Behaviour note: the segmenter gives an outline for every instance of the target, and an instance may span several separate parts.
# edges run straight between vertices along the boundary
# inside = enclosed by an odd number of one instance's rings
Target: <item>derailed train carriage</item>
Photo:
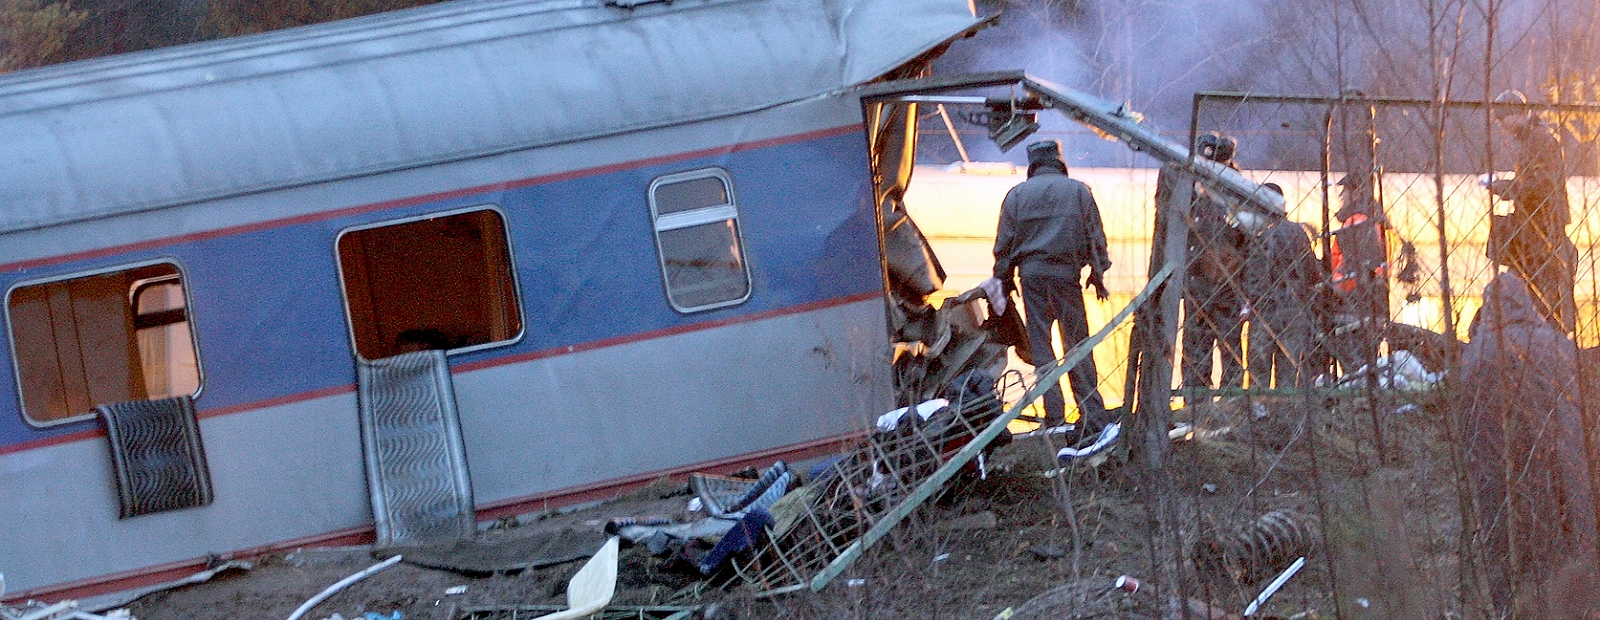
[[[783,3],[767,0],[590,1],[472,0],[313,27],[25,71],[0,80],[0,286],[7,291],[0,429],[0,564],[10,586],[5,598],[80,596],[162,580],[201,567],[207,557],[371,539],[375,528],[359,419],[358,368],[408,351],[442,351],[458,418],[471,517],[485,519],[593,497],[673,471],[756,462],[826,450],[892,404],[885,280],[870,120],[852,87],[921,67],[931,53],[979,23],[965,0],[916,0]],[[114,413],[158,400],[190,411],[187,498],[129,482]]]

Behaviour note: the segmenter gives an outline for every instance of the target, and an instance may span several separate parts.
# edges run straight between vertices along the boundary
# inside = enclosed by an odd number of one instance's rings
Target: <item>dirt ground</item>
[[[1438,418],[1425,407],[1396,414],[1394,401],[1375,407],[1307,407],[1308,401],[1269,403],[1265,409],[1237,400],[1180,411],[1175,417],[1195,423],[1195,434],[1174,442],[1169,460],[1184,522],[1183,535],[1190,595],[1237,614],[1288,558],[1279,558],[1242,579],[1237,566],[1206,563],[1207,552],[1269,511],[1285,509],[1309,518],[1315,545],[1334,544],[1337,552],[1313,551],[1303,569],[1264,607],[1263,617],[1330,618],[1341,603],[1347,618],[1398,617],[1405,604],[1433,618],[1453,601],[1454,492],[1440,473]],[[1067,596],[1074,587],[1104,594],[1117,576],[1129,575],[1148,583],[1154,576],[1145,511],[1125,453],[1118,451],[1098,466],[1080,465],[1054,476],[1050,446],[1035,438],[1015,441],[990,457],[987,479],[969,476],[952,481],[945,495],[902,525],[824,591],[758,599],[745,589],[696,589],[694,577],[664,569],[663,562],[637,547],[623,549],[616,605],[714,605],[720,618],[951,618],[989,620],[1011,607],[1019,618],[1149,617],[1137,611],[1153,588],[1106,603]],[[401,563],[344,590],[314,608],[305,618],[361,618],[368,612],[411,620],[451,620],[470,608],[563,603],[565,583],[582,563],[577,561],[543,569],[475,578]],[[321,589],[376,562],[365,548],[307,550],[258,559],[254,570],[219,577],[211,582],[146,596],[128,607],[141,620],[284,618]],[[520,536],[556,528],[600,528],[611,517],[667,514],[682,510],[689,496],[685,485],[663,481],[630,495],[576,512],[519,519],[484,536]],[[992,512],[994,527],[951,528],[953,519]],[[1386,426],[1388,441],[1382,460],[1369,438],[1372,423]],[[1372,567],[1418,578],[1373,586]],[[1052,596],[1065,602],[1046,615]],[[446,594],[455,586],[466,586],[464,594]],[[1370,409],[1372,422],[1354,412]]]

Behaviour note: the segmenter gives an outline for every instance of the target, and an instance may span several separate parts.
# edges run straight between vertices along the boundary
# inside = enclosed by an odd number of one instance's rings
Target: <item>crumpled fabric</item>
[[[1120,436],[1121,423],[1111,423],[1103,427],[1097,439],[1091,445],[1081,449],[1066,447],[1059,450],[1057,454],[1058,460],[1065,462],[1094,455],[1106,449],[1115,443]]]
[[[896,430],[906,414],[912,411],[913,407],[903,407],[884,414],[877,419],[876,425],[879,430],[886,432],[892,432]],[[917,417],[926,422],[933,414],[941,409],[949,406],[949,401],[945,399],[933,399],[919,404],[914,407]]]
[[[705,518],[689,522],[664,524],[629,525],[618,528],[615,534],[630,542],[637,544],[659,534],[665,535],[671,538],[686,540],[693,539],[718,539],[734,526],[735,521],[713,518]]]
[[[766,527],[773,522],[772,516],[764,510],[752,509],[723,536],[712,550],[708,552],[700,559],[699,568],[702,574],[710,575],[734,554],[753,547]]]

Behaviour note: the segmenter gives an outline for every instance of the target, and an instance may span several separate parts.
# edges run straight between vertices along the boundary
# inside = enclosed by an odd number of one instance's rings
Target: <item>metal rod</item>
[[[980,96],[948,96],[926,95],[907,95],[878,100],[883,102],[904,103],[931,103],[940,105],[949,104],[986,104],[989,98]]]
[[[1333,118],[1336,107],[1331,105],[1325,113],[1320,168],[1320,173],[1322,268],[1324,274],[1332,274],[1332,261],[1331,246],[1333,237],[1331,227],[1331,198],[1330,194]],[[1331,368],[1330,356],[1325,354],[1318,357],[1319,372],[1329,372]]]
[[[1170,263],[1149,281],[1144,289],[1106,325],[1091,337],[1076,344],[1017,401],[917,487],[910,495],[848,547],[811,581],[809,589],[818,593],[847,568],[866,550],[870,548],[936,492],[998,435],[1032,402],[1041,397],[1050,385],[1057,384],[1066,373],[1091,354],[1094,347],[1107,338],[1171,276],[1175,265]]]
[[[954,143],[963,162],[969,162],[971,161],[957,132],[947,112],[943,103],[937,103],[937,110],[945,125]]]
[[[1244,611],[1243,616],[1247,617],[1251,616],[1291,578],[1306,564],[1303,556],[1296,559],[1294,563],[1264,588],[1262,592],[1254,599]]]

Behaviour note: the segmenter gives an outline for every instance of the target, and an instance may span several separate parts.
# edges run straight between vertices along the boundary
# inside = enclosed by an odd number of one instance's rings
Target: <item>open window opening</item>
[[[88,418],[96,405],[199,394],[201,378],[182,274],[176,265],[165,262],[15,287],[7,297],[12,343],[25,419],[35,425],[44,426]]]
[[[340,235],[337,247],[348,315],[357,354],[364,359],[373,360],[408,352],[434,349],[458,352],[514,342],[523,330],[504,218],[496,209],[479,208],[467,211],[441,214],[349,230]]]
[[[751,291],[751,281],[740,238],[738,209],[731,179],[722,169],[710,168],[659,177],[653,181],[648,192],[667,296],[672,307],[680,312],[694,312],[738,304],[748,299]]]

